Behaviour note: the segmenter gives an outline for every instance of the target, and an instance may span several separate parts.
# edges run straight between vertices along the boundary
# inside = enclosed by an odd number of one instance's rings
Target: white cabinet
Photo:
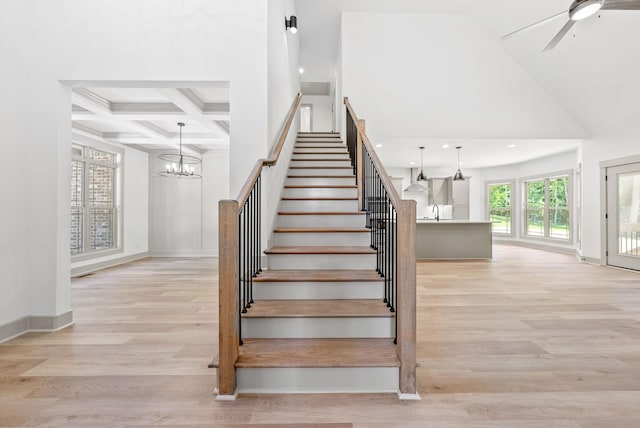
[[[428,178],[429,201],[429,205],[451,205],[451,184],[452,180],[450,176],[445,178]]]
[[[451,202],[453,206],[452,211],[454,221],[455,220],[462,220],[469,219],[469,185],[470,177],[466,177],[465,180],[451,181],[452,185]]]

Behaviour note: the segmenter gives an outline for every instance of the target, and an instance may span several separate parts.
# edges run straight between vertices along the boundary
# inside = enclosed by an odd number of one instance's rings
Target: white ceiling
[[[148,82],[138,87],[127,84],[122,87],[97,86],[75,87],[72,91],[72,129],[75,134],[96,138],[100,140],[133,146],[146,151],[171,148],[178,149],[180,143],[178,122],[186,123],[182,134],[183,151],[193,154],[200,154],[207,150],[228,149],[229,139],[229,82],[207,82],[206,86],[173,88],[169,87],[148,87]]]
[[[540,52],[567,20],[562,17],[502,42],[501,36],[569,8],[570,0],[511,1],[507,0],[451,0],[445,1],[397,0],[296,0],[301,51],[300,56],[301,65],[305,70],[305,81],[334,81],[340,26],[342,12],[387,12],[464,15],[472,20],[490,39],[492,43],[524,71],[536,85],[570,116],[576,124],[586,131],[587,138],[640,115],[640,78],[640,11],[602,11],[599,19],[596,15],[575,25],[576,38],[570,33],[551,52]],[[475,167],[519,162],[577,148],[580,140],[573,138],[555,138],[548,136],[543,139],[516,138],[517,149],[505,151],[501,149],[509,141],[460,137],[456,135],[430,135],[426,133],[416,133],[397,139],[387,135],[378,142],[385,145],[379,149],[382,160],[390,166],[406,166],[408,156],[419,160],[418,145],[440,145],[448,142],[451,146],[462,145],[468,166]],[[445,160],[435,155],[428,161],[437,166]],[[373,125],[373,116],[366,116],[368,130]],[[429,166],[425,152],[425,165]]]

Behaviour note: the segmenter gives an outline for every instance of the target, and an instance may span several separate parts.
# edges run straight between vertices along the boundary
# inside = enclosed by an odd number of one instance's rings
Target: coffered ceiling
[[[186,123],[182,135],[183,150],[197,155],[209,150],[228,149],[229,141],[230,112],[229,105],[229,86],[227,82],[213,82],[204,87],[135,87],[130,84],[123,87],[93,86],[73,87],[72,92],[72,128],[74,133],[110,142],[133,146],[146,151],[179,147],[179,131],[178,122]]]

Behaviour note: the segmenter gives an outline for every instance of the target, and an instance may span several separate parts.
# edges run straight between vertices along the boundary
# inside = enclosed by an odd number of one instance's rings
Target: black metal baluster
[[[259,174],[257,183],[258,183],[257,193],[258,195],[258,232],[257,236],[258,238],[257,242],[258,264],[258,272],[262,272],[261,261],[261,203],[261,175]]]

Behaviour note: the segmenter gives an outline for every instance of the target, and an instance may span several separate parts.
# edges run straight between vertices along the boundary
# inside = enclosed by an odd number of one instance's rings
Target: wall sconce
[[[297,17],[293,15],[288,19],[285,16],[285,31],[290,30],[292,34],[298,33],[297,32]]]

